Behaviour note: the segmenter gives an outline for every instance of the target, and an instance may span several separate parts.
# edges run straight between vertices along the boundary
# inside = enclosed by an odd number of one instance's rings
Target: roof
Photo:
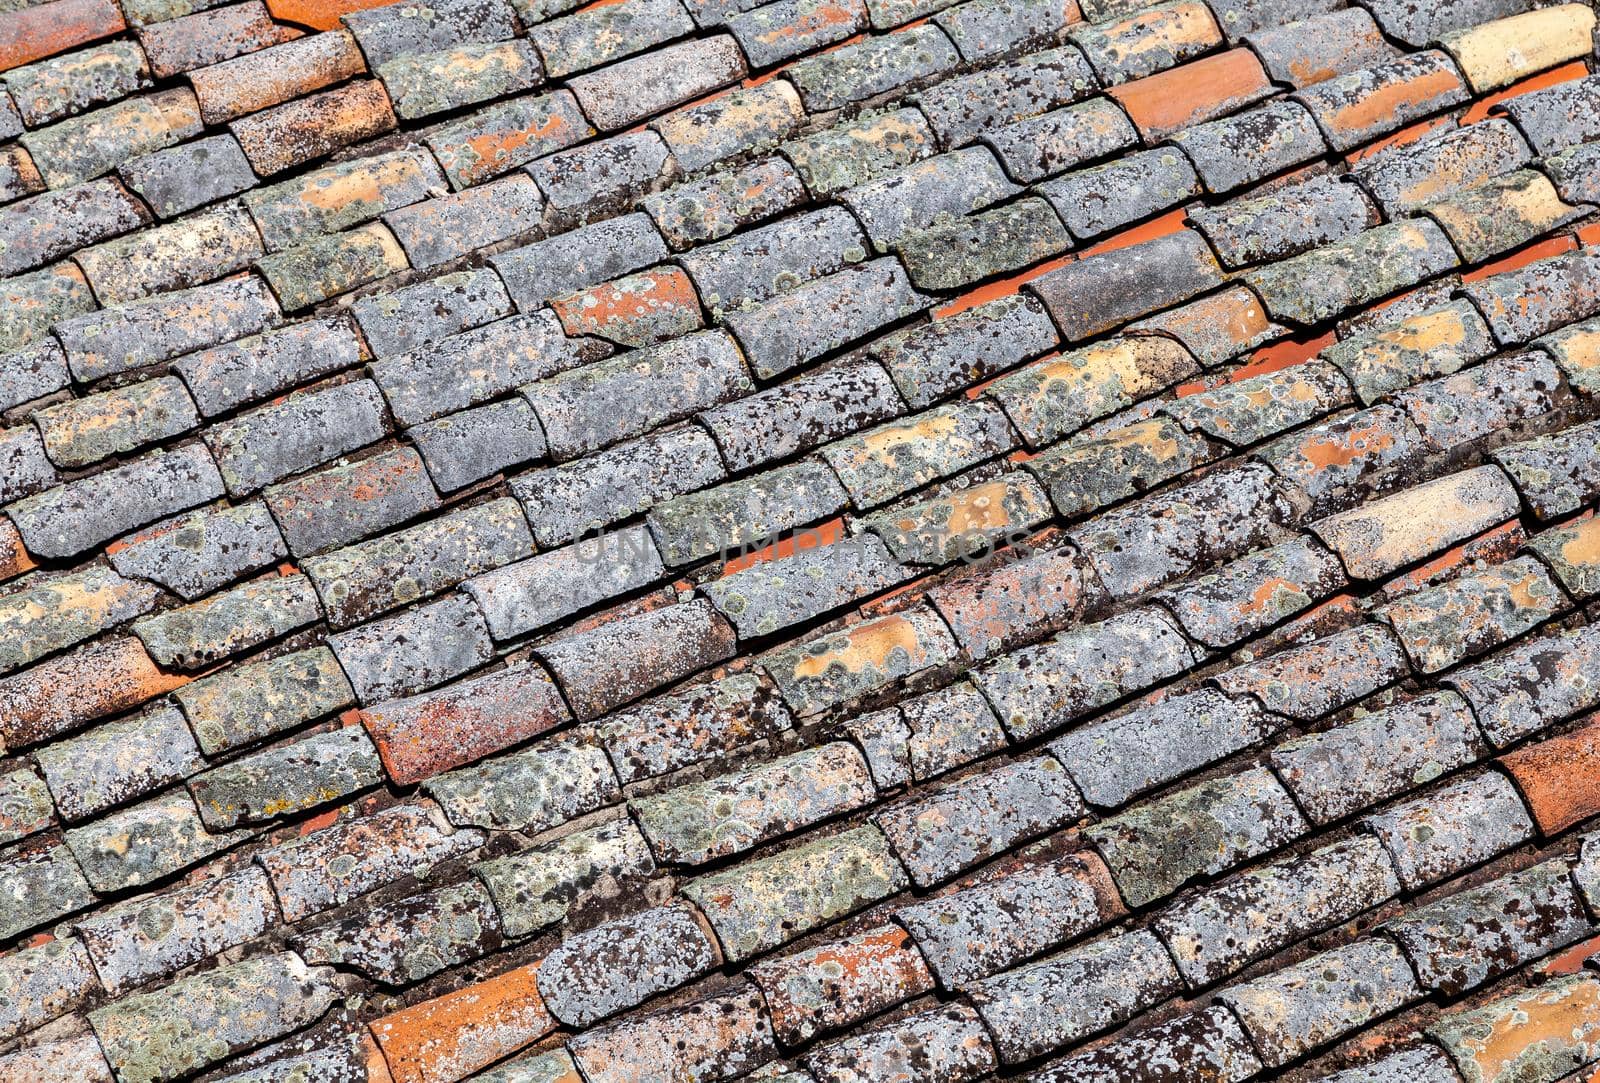
[[[5,0],[0,10],[0,1081],[82,1083],[948,1083],[994,1079],[1054,1083],[1577,1083],[1600,1063],[1600,62],[1594,5],[1523,0],[596,0]]]

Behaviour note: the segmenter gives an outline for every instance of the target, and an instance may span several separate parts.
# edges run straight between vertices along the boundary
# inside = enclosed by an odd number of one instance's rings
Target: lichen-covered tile
[[[748,307],[867,258],[866,241],[851,215],[842,208],[826,208],[791,216],[723,241],[695,249],[680,258],[712,316],[722,316]]]
[[[1434,41],[1443,34],[1516,13],[1525,6],[1520,0],[1449,0],[1424,6],[1410,3],[1405,0],[1374,0],[1370,8],[1385,32],[1411,47],[1422,47]]]
[[[279,319],[279,309],[266,285],[251,277],[238,277],[108,309],[60,319],[52,328],[64,348],[73,374],[80,380],[89,381],[135,369],[263,331]]]
[[[1404,412],[1389,406],[1380,406],[1340,416],[1279,439],[1257,453],[1280,477],[1301,489],[1311,500],[1310,514],[1317,515],[1342,511],[1396,483],[1419,465],[1426,447],[1421,434]]]
[[[647,520],[666,566],[677,567],[719,554],[725,556],[757,547],[793,528],[828,518],[845,507],[849,497],[833,473],[821,460],[811,459],[656,503]],[[530,513],[538,536],[538,518]]]
[[[1029,282],[1027,288],[1044,302],[1068,341],[1075,343],[1157,310],[1195,297],[1222,283],[1222,272],[1201,234],[1185,229],[1131,246],[1079,259]]]
[[[1259,299],[1245,286],[1235,285],[1134,323],[1127,328],[1130,333],[1157,334],[1175,338],[1206,368],[1236,358],[1267,342],[1287,334],[1286,329],[1268,319]],[[1315,367],[1297,366],[1281,379],[1292,381],[1299,372],[1316,373]]]
[[[984,394],[998,402],[1031,448],[1043,447],[1198,371],[1196,361],[1180,343],[1162,336],[1130,336],[1115,338],[1038,360],[986,386]]]
[[[55,804],[64,819],[78,822],[130,799],[147,794],[199,771],[206,766],[181,712],[168,706],[97,727],[82,735],[45,745],[34,753]]]
[[[1362,403],[1369,405],[1431,377],[1450,374],[1495,352],[1495,345],[1488,326],[1470,302],[1458,299],[1438,308],[1430,308],[1388,327],[1349,336],[1323,351],[1321,356],[1344,372]]]
[[[1222,45],[1221,32],[1209,9],[1203,4],[1185,0],[1174,3],[1160,5],[1117,21],[1074,27],[1067,35],[1085,54],[1103,85],[1111,86],[1156,73]]]
[[[592,1030],[569,1041],[568,1048],[588,1083],[623,1083],[647,1079],[691,1079],[708,1083],[740,1077],[777,1056],[765,1007],[759,991],[743,981],[724,990],[680,1006]]]
[[[1454,64],[1444,52],[1430,50],[1396,57],[1355,72],[1338,76],[1297,92],[1294,98],[1311,110],[1329,143],[1336,151],[1348,151],[1431,114],[1463,103],[1470,95]]]
[[[1325,154],[1327,147],[1311,115],[1301,104],[1285,99],[1176,132],[1171,141],[1189,158],[1208,191],[1224,195]]]
[[[659,860],[694,865],[747,850],[764,841],[870,803],[877,796],[864,760],[851,743],[835,742],[700,783],[677,787],[654,796],[634,798],[629,805]]]
[[[309,320],[186,354],[173,363],[174,370],[180,374],[204,416],[213,417],[246,403],[273,395],[305,381],[360,363],[362,348],[348,322],[340,316]]]
[[[99,1043],[91,1032],[79,1036],[55,1041],[45,1041],[31,1047],[21,1048],[0,1058],[0,1073],[22,1079],[59,1078],[76,1080],[82,1083],[116,1083]]]
[[[200,423],[195,407],[181,381],[174,377],[158,378],[47,407],[33,415],[51,460],[64,467],[81,467],[184,432]]]
[[[106,178],[36,195],[0,209],[0,272],[13,276],[98,242],[140,228],[149,216],[125,188],[114,179]]]
[[[1310,523],[1310,530],[1337,552],[1346,570],[1356,579],[1377,580],[1518,516],[1521,507],[1517,492],[1503,471],[1487,465],[1449,475]]]
[[[657,179],[672,174],[669,151],[658,135],[650,131],[632,131],[578,146],[539,160],[527,167],[530,174],[534,176],[553,210],[582,222],[602,217],[609,211],[630,204],[637,197],[646,193]]]
[[[1421,210],[1440,223],[1466,262],[1477,263],[1522,245],[1583,213],[1583,208],[1564,203],[1547,177],[1529,168],[1488,179],[1445,198],[1424,204]]]
[[[376,79],[357,79],[331,89],[290,101],[232,121],[228,126],[257,174],[265,176],[279,173],[394,129],[398,125],[387,94]]]
[[[683,885],[682,892],[701,909],[715,931],[726,958],[738,963],[904,889],[909,881],[881,832],[872,826],[862,826],[692,879]]]
[[[1089,94],[1098,84],[1093,72],[1080,51],[1070,46],[1031,54],[1016,61],[947,80],[919,92],[918,103],[945,146],[960,147],[980,136],[1071,103]]]
[[[319,646],[268,660],[229,667],[176,691],[176,697],[203,751],[210,757],[352,705],[354,695],[332,650]]]
[[[700,590],[744,638],[765,636],[894,586],[911,577],[912,571],[896,562],[877,535],[866,533],[825,544],[801,546],[793,554],[774,560],[757,562],[750,567],[701,584]]]
[[[184,679],[159,670],[134,636],[107,636],[39,663],[0,682],[0,738],[12,748],[43,742],[107,715],[127,711],[184,684]]]
[[[823,1083],[911,1083],[920,1079],[948,1083],[978,1079],[995,1067],[995,1055],[978,1013],[968,1006],[959,1004],[934,1008],[862,1032],[809,1053],[804,1059],[811,1078]]]
[[[424,140],[438,159],[453,187],[459,190],[502,175],[541,156],[570,146],[595,134],[570,91],[561,90],[551,94],[516,98],[494,105],[432,131]]]
[[[935,897],[897,910],[896,920],[906,927],[935,975],[948,990],[966,986],[1095,928],[1116,912],[1108,872],[1094,855],[1088,851],[1065,858],[1032,863],[947,895]]]
[[[1600,148],[1592,144],[1584,144],[1560,155],[1543,160],[1542,168],[1551,179],[1559,196],[1570,204],[1593,204],[1600,201]]]
[[[449,830],[437,810],[425,803],[394,806],[366,816],[337,822],[258,852],[253,859],[266,873],[286,921],[298,922],[312,915],[343,904],[367,892],[410,876],[420,877],[438,863],[469,852],[483,843],[484,833],[471,829]]]
[[[379,7],[348,12],[341,20],[359,43],[369,62],[376,67],[402,56],[434,52],[467,42],[495,42],[515,37],[517,29],[512,7],[501,0],[432,0],[426,4]]]
[[[1356,1067],[1318,1077],[1318,1083],[1460,1083],[1460,1077],[1442,1049],[1430,1043],[1421,1043],[1407,1046]]]
[[[652,583],[665,573],[647,529],[637,526],[586,539],[559,549],[548,551],[493,572],[484,572],[467,581],[464,588],[484,612],[491,634],[498,639],[509,639],[548,625],[574,613]]]
[[[1600,77],[1590,77],[1562,82],[1529,93],[1508,98],[1501,106],[1541,156],[1550,156],[1568,147],[1587,142],[1600,136]]]
[[[1593,54],[1596,15],[1582,4],[1568,4],[1512,15],[1445,33],[1439,43],[1455,59],[1475,93],[1480,94],[1501,88],[1560,63]]]
[[[1158,142],[1186,128],[1238,111],[1271,95],[1271,87],[1261,63],[1249,49],[1237,48],[1210,55],[1110,89],[1109,94],[1125,109],[1147,143]]]
[[[206,4],[186,3],[162,12],[130,17],[142,21],[136,33],[155,77],[164,79],[301,37],[304,32],[295,27],[275,22],[267,5],[259,0],[247,1],[199,10]],[[283,8],[278,0],[273,5]]]
[[[1600,594],[1600,521],[1591,517],[1573,525],[1544,533],[1531,540],[1527,547],[1542,558],[1568,593],[1578,600],[1588,600]]]
[[[407,428],[406,434],[421,456],[431,479],[441,492],[453,492],[513,467],[546,456],[543,432],[531,407],[521,399],[510,399],[464,410]]]
[[[434,52],[398,57],[383,63],[375,70],[391,96],[397,116],[404,120],[419,119],[532,89],[542,81],[544,71],[530,43],[515,41],[467,42]]]
[[[55,809],[50,792],[45,783],[31,767],[21,766],[0,776],[0,844],[7,844],[29,836],[49,826],[54,821]]]
[[[0,370],[0,409],[6,409],[29,402],[65,388],[71,380],[63,350],[52,337],[6,354]]]
[[[1218,674],[1211,679],[1228,694],[1255,696],[1269,711],[1302,721],[1312,721],[1372,693],[1409,672],[1404,655],[1392,633],[1383,625],[1359,625],[1354,628],[1287,649]]]
[[[1265,1063],[1275,1068],[1415,1001],[1423,996],[1404,958],[1392,944],[1380,939],[1364,939],[1319,953],[1272,974],[1222,990],[1219,998],[1237,1013]]]
[[[1346,8],[1259,29],[1245,37],[1245,42],[1260,55],[1267,70],[1274,80],[1299,89],[1341,75],[1374,66],[1395,56],[1398,51],[1388,43],[1371,15],[1362,8]]]
[[[39,430],[25,423],[10,429],[0,429],[0,500],[14,501],[50,488],[60,480],[60,475],[47,454]]]
[[[1086,829],[1085,833],[1096,843],[1128,905],[1139,907],[1170,894],[1194,877],[1218,873],[1293,840],[1309,828],[1289,795],[1267,768],[1256,768],[1198,784],[1123,812]]]
[[[1169,418],[1155,418],[1090,434],[1088,430],[1051,448],[1023,465],[1049,488],[1052,502],[1060,515],[1071,517],[1098,510],[1176,476],[1221,454],[1204,439],[1190,434]]]
[[[1400,391],[1394,397],[1395,404],[1405,410],[1434,451],[1457,452],[1523,421],[1548,414],[1567,399],[1559,369],[1542,351],[1531,350],[1521,353],[1501,356],[1475,367]]]
[[[89,565],[81,571],[30,577],[17,583],[16,588],[0,596],[0,629],[4,629],[4,646],[0,648],[0,671],[10,672],[87,639],[152,609],[161,593],[155,587],[122,577],[105,566]]]
[[[843,191],[839,196],[863,224],[878,251],[883,252],[931,226],[981,209],[1021,192],[1006,176],[989,148],[971,147],[928,158],[857,187]]]
[[[320,302],[407,269],[405,254],[388,228],[380,223],[373,223],[344,232],[308,239],[291,248],[267,255],[256,262],[256,268],[265,278],[285,311],[308,308]]]
[[[1365,818],[1360,822],[1380,839],[1389,852],[1406,889],[1416,892],[1531,839],[1534,829],[1528,812],[1506,775],[1493,771],[1484,771],[1455,779]]]
[[[762,665],[778,686],[787,704],[803,717],[876,693],[896,682],[952,662],[958,650],[945,625],[930,608],[919,607],[862,622],[769,653],[761,657]]]
[[[0,854],[0,931],[7,939],[54,921],[99,901],[68,846],[51,844],[34,847],[17,847]],[[26,1013],[17,1022],[31,1021]]]
[[[534,313],[552,298],[566,295],[666,259],[669,252],[648,215],[641,212],[599,222],[492,256],[489,262],[500,274],[520,312]]]
[[[441,600],[328,637],[328,642],[351,681],[359,703],[368,704],[414,693],[437,685],[486,663],[493,655],[493,647],[482,617],[471,601],[455,594]]]
[[[771,148],[798,129],[805,115],[798,95],[791,84],[780,78],[733,90],[702,102],[694,103],[652,120],[649,126],[661,136],[680,168],[692,174],[716,163],[742,154]]]
[[[146,884],[187,868],[248,838],[251,832],[245,830],[214,833],[207,829],[187,791],[176,789],[65,832],[65,841],[91,885],[99,892],[113,892]]]
[[[215,126],[364,73],[367,68],[355,39],[349,32],[341,31],[306,36],[186,73],[199,102],[201,115],[206,124]]]
[[[187,86],[134,97],[21,135],[20,142],[28,151],[42,178],[52,188],[62,188],[104,175],[134,157],[169,147],[201,133],[201,117],[194,93]]]
[[[1172,676],[1198,661],[1198,655],[1167,616],[1153,608],[1144,608],[1080,628],[1070,629],[1047,643],[1018,650],[981,669],[974,678],[1012,737],[1020,740],[1051,731],[1104,705]]]
[[[880,811],[875,818],[916,884],[925,888],[1015,845],[1073,821],[1084,813],[1082,801],[1062,765],[1047,755],[968,775],[937,790]]]
[[[532,555],[534,543],[518,504],[508,497],[469,508],[393,534],[305,561],[303,568],[314,584],[333,626],[348,626],[416,600],[439,593],[467,578]]]
[[[277,638],[321,619],[322,612],[310,580],[301,574],[262,577],[186,606],[150,615],[135,622],[132,629],[160,665],[191,671]]]
[[[691,334],[660,345],[567,370],[521,388],[521,394],[535,410],[553,457],[558,460],[573,459],[754,390],[735,342],[723,331]]]
[[[793,727],[793,719],[771,684],[751,674],[739,674],[693,687],[685,692],[652,700],[608,716],[595,729],[616,767],[618,778],[625,784],[656,777],[686,766],[742,750],[749,745],[775,736]]]
[[[534,961],[376,1019],[368,1025],[383,1058],[367,1070],[375,1075],[387,1065],[401,1080],[430,1080],[463,1076],[531,1044],[557,1026],[536,987],[542,965]]]
[[[1350,919],[1398,895],[1401,885],[1381,843],[1363,834],[1293,858],[1257,868],[1180,899],[1157,915],[1152,926],[1172,951],[1179,970],[1191,988],[1198,988],[1243,969],[1246,964],[1316,932]]]
[[[1001,455],[1015,446],[1004,414],[997,405],[980,400],[937,407],[901,421],[893,422],[824,446],[820,453],[842,480],[857,508],[866,509],[882,504],[951,473]]]
[[[1006,648],[1061,629],[1098,605],[1102,594],[1082,558],[1068,546],[1021,554],[1003,553],[961,575],[940,584],[930,592],[931,599],[964,650],[976,660],[992,656]]]
[[[1291,511],[1270,470],[1260,464],[1252,463],[1219,471],[1179,487],[1104,514],[1068,535],[1092,563],[1102,583],[1114,596],[1132,596],[1197,569],[1276,542]]]
[[[1567,975],[1500,998],[1474,1010],[1452,1012],[1430,1024],[1425,1033],[1442,1043],[1468,1083],[1508,1083],[1520,1077],[1551,1078],[1572,1068],[1581,1078],[1583,1066],[1600,1057],[1600,1031],[1594,1020],[1600,1005],[1600,984],[1587,975]]]
[[[1226,267],[1233,268],[1279,260],[1349,237],[1378,223],[1380,216],[1358,186],[1325,174],[1277,188],[1269,195],[1236,199],[1212,208],[1195,211],[1190,219],[1211,243]]]
[[[73,929],[85,946],[102,984],[114,996],[254,939],[279,921],[279,911],[269,882],[262,870],[248,865],[242,870],[165,893],[143,897],[75,922]]]
[[[1233,1083],[1257,1075],[1263,1068],[1250,1042],[1234,1015],[1226,1007],[1215,1003],[1209,1007],[1191,1010],[1140,1030],[1116,1037],[1096,1048],[1055,1061],[1032,1077],[1039,1083],[1122,1083],[1137,1079],[1153,1083],[1178,1083],[1185,1080],[1205,1079],[1223,1083]]]
[[[474,1077],[482,1083],[583,1083],[583,1078],[570,1054],[565,1049],[557,1048],[550,1051],[531,1054],[509,1060]]]
[[[1475,664],[1452,673],[1445,681],[1469,701],[1488,739],[1500,749],[1579,712],[1600,705],[1600,688],[1590,676],[1600,654],[1600,635],[1590,628],[1582,627],[1519,643]]]
[[[907,727],[905,758],[912,776],[918,781],[925,781],[1006,747],[1005,733],[984,698],[970,682],[962,682],[902,702],[902,714]]]
[[[118,1078],[126,1083],[152,1083],[189,1074],[301,1028],[319,1019],[339,998],[330,968],[309,966],[291,951],[251,959],[187,977],[163,988],[130,996],[89,1013],[89,1022]]]
[[[418,269],[432,268],[472,251],[539,228],[545,204],[536,182],[528,175],[516,174],[499,181],[424,200],[385,214],[384,219],[406,252],[412,266]]]
[[[1380,928],[1398,941],[1423,987],[1452,998],[1520,965],[1592,934],[1593,929],[1568,873],[1568,860],[1559,858],[1446,897],[1392,919]]]
[[[1136,796],[1224,758],[1274,734],[1283,722],[1266,714],[1254,700],[1231,698],[1211,688],[1174,694],[1111,719],[1072,730],[1049,745],[1049,750],[1066,768],[1089,804],[1105,808],[1118,808]]]
[[[539,545],[549,547],[573,540],[585,533],[638,514],[675,497],[716,484],[727,475],[711,435],[697,426],[688,425],[660,431],[579,460],[515,477],[510,484],[511,492],[521,501]],[[825,501],[814,518],[822,518],[845,504],[843,492],[837,498]],[[687,549],[689,534],[686,530],[684,544]]]
[[[576,832],[513,854],[477,864],[472,870],[492,898],[508,938],[523,938],[563,919],[571,909],[590,897],[608,897],[626,880],[649,875],[656,868],[647,843],[629,817],[624,815],[599,826]]]
[[[365,379],[299,394],[212,426],[205,434],[230,493],[240,497],[287,476],[321,464],[383,438],[387,430],[383,399],[376,384]]]
[[[1315,359],[1292,367],[1223,384],[1218,387],[1183,396],[1162,405],[1161,411],[1181,422],[1186,429],[1200,432],[1237,447],[1249,446],[1351,404],[1349,383],[1334,366]]]
[[[735,38],[724,34],[660,48],[610,65],[599,70],[569,78],[567,82],[589,120],[602,131],[615,131],[628,128],[665,109],[702,97],[742,77],[747,71]]]
[[[863,0],[775,0],[750,10],[731,15],[725,21],[754,68],[761,69],[847,39],[867,26],[868,12]]]
[[[923,959],[906,931],[894,925],[885,925],[752,966],[747,974],[762,991],[777,1039],[788,1045],[802,1044],[820,1032],[841,1028],[932,990],[934,982]]]
[[[965,990],[988,1027],[1001,1063],[1016,1064],[1078,1042],[1130,1018],[1140,1010],[1178,991],[1178,976],[1164,947],[1148,930],[1135,930],[1110,934],[1052,957],[972,984]]]
[[[500,949],[504,941],[499,922],[489,897],[477,881],[469,879],[450,886],[424,891],[294,935],[290,942],[307,962],[333,964],[368,976],[387,985],[398,986],[418,982],[442,970]]]
[[[602,924],[570,938],[546,956],[540,966],[538,982],[546,1007],[556,1019],[578,1028],[631,1007],[709,971],[718,961],[717,951],[692,908],[680,903],[655,907]]]
[[[1005,55],[1058,40],[1067,26],[1078,18],[1076,8],[1042,0],[977,0],[949,8],[935,16],[933,21],[951,37],[966,62],[974,64],[997,59]]]
[[[346,465],[336,465],[269,486],[264,495],[293,555],[307,555],[364,538],[438,507],[439,499],[426,474],[420,458],[412,449],[401,447]]]
[[[188,786],[203,820],[212,831],[269,821],[338,800],[381,783],[384,778],[375,746],[361,727],[347,726],[300,739],[205,771],[189,780]]]
[[[958,68],[961,59],[947,35],[937,26],[925,24],[854,42],[799,61],[785,69],[785,77],[795,85],[807,110],[815,115],[895,91],[903,92],[916,84],[931,81]]]
[[[549,666],[578,717],[589,721],[656,688],[675,682],[703,668],[734,656],[738,652],[733,627],[705,600],[697,599],[610,621],[590,630],[580,631],[537,647],[537,655]]]
[[[434,777],[423,788],[438,801],[453,825],[522,830],[536,834],[616,801],[620,795],[615,775],[602,748],[559,737],[534,744],[523,750]]]
[[[10,952],[0,964],[0,986],[5,990],[0,996],[0,1032],[8,1039],[37,1028],[82,1005],[88,996],[96,991],[100,983],[83,944],[71,937],[47,940],[37,945]],[[0,1062],[0,1069],[10,1066]]]
[[[5,304],[0,309],[0,350],[14,351],[40,339],[59,322],[94,311],[96,303],[82,272],[73,264],[66,262],[36,272],[7,279],[0,286],[0,300]]]
[[[683,183],[643,199],[642,204],[668,242],[677,250],[720,239],[737,230],[803,204],[808,197],[797,173],[787,161],[775,155],[744,166]]]
[[[937,141],[921,112],[911,107],[886,113],[875,114],[782,144],[779,151],[793,164],[809,191],[820,199],[844,189],[852,188],[937,153]],[[804,2],[808,0],[783,0],[767,6],[766,10],[792,2]]]
[[[1525,165],[1532,154],[1514,126],[1504,119],[1494,118],[1483,122],[1459,127],[1447,127],[1412,144],[1396,146],[1361,160],[1353,169],[1358,182],[1376,198],[1390,217],[1403,216],[1443,197],[1450,196]]]
[[[896,559],[908,564],[938,565],[959,559],[971,561],[993,552],[1004,543],[1016,541],[1051,518],[1051,508],[1045,492],[1033,477],[1022,471],[1010,471],[994,479],[954,490],[948,495],[914,503],[863,521],[863,527],[881,535]]]
[[[1497,340],[1504,346],[1519,345],[1600,311],[1600,255],[1586,250],[1554,256],[1463,285],[1463,291],[1485,316]],[[1550,336],[1558,343],[1582,342],[1574,328]]]
[[[496,272],[482,268],[443,275],[394,291],[364,297],[351,304],[352,314],[373,354],[380,357],[414,351],[512,314],[512,303]]]
[[[1567,608],[1564,596],[1539,561],[1525,556],[1451,581],[1389,604],[1376,611],[1376,616],[1394,627],[1415,667],[1426,673],[1436,672],[1516,637]]]
[[[1025,267],[1063,252],[1071,246],[1071,240],[1048,202],[1038,199],[1026,199],[912,233],[900,241],[896,248],[908,269],[913,283],[922,290],[957,290],[982,279]]]
[[[621,3],[598,9],[586,8],[567,16],[536,24],[529,29],[530,38],[538,48],[551,77],[565,76],[648,50],[691,32],[696,28],[682,5],[675,0],[626,0]]]
[[[914,408],[924,408],[952,392],[968,387],[1055,347],[1060,340],[1040,301],[1024,294],[1015,294],[890,335],[869,345],[866,350],[886,367],[907,403]]]
[[[1201,192],[1194,168],[1184,154],[1164,147],[1136,152],[1098,166],[1077,170],[1039,184],[1039,190],[1051,203],[1071,233],[1082,240],[1096,237],[1167,209]],[[1094,100],[1015,124],[988,137],[1015,176],[1037,180],[1132,145],[1136,136],[1121,113],[1103,99]]]
[[[1245,280],[1254,288],[1274,318],[1307,325],[1325,322],[1350,309],[1362,306],[1454,268],[1459,261],[1445,233],[1433,221],[1424,219],[1377,226],[1309,252],[1244,273]]]
[[[832,436],[840,436],[899,413],[904,405],[884,369],[871,361],[848,362],[796,378],[778,386],[703,412],[699,420],[710,430],[730,468],[741,471],[815,446]]]

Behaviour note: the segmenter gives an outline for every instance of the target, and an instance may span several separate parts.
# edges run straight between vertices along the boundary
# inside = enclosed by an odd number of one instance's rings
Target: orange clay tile
[[[28,553],[15,526],[7,519],[0,519],[0,581],[8,580],[36,567],[36,563]]]
[[[369,1025],[396,1083],[453,1083],[527,1046],[555,1028],[536,986],[538,963],[533,963],[375,1020]]]
[[[0,14],[0,72],[121,32],[125,27],[124,20],[115,0],[52,0],[46,3]]]
[[[1502,757],[1501,763],[1517,782],[1542,832],[1547,835],[1553,835],[1600,812],[1600,713],[1589,717],[1583,726],[1568,733],[1521,748]]]
[[[386,6],[394,0],[266,0],[266,6],[274,19],[322,31],[336,30],[340,27],[340,17],[345,14]]]
[[[1579,241],[1584,245],[1589,247],[1600,246],[1600,222],[1579,229],[1576,234]]]
[[[1349,166],[1388,149],[1413,144],[1432,134],[1457,125],[1456,117],[1448,115],[1427,119],[1405,127],[1396,132],[1351,151],[1346,155],[1345,162]]]
[[[844,535],[844,519],[840,517],[800,531],[771,545],[741,555],[727,562],[719,575],[724,577],[747,569],[756,564],[786,559],[801,551],[823,548],[836,542]]]
[[[1578,244],[1572,237],[1558,236],[1536,242],[1476,268],[1462,273],[1461,278],[1463,282],[1471,282],[1520,268],[1531,263],[1578,249]]]
[[[341,31],[307,36],[190,72],[188,77],[196,93],[205,122],[214,125],[288,101],[366,72],[366,64],[354,37],[347,31]]]
[[[1230,374],[1228,382],[1235,382],[1248,378],[1282,370],[1307,362],[1337,341],[1336,333],[1332,330],[1319,334],[1306,333],[1299,336],[1287,338],[1256,350],[1247,363]]]
[[[978,287],[933,310],[932,315],[934,319],[946,318],[998,299],[1016,294],[1025,283],[1072,262],[1077,257],[1070,254],[1050,259],[1016,274]]]
[[[1177,209],[1107,238],[1080,253],[1080,258],[1103,254],[1183,231],[1187,226],[1186,210]]]
[[[1597,15],[1585,4],[1570,3],[1511,16],[1451,34],[1443,39],[1444,48],[1453,56],[1476,94],[1505,87],[1542,70],[1590,54]]]
[[[1507,88],[1479,99],[1460,118],[1462,124],[1472,124],[1486,119],[1497,106],[1506,101],[1538,90],[1585,78],[1589,73],[1583,61],[1573,61],[1553,69],[1520,81]]]
[[[188,683],[189,678],[161,672],[136,636],[110,636],[49,659],[0,682],[0,735],[8,746],[16,747],[44,740],[98,718],[129,710]]]
[[[1511,558],[1526,540],[1526,533],[1520,523],[1510,522],[1500,525],[1385,583],[1381,589],[1386,600],[1399,597],[1457,576],[1477,563],[1499,563]]]
[[[551,306],[569,335],[593,335],[624,342],[631,336],[629,329],[634,324],[674,323],[680,320],[700,326],[700,306],[698,296],[688,275],[678,267],[657,269],[600,285],[565,298],[552,301]]]
[[[1272,90],[1266,74],[1255,54],[1246,48],[1237,48],[1110,89],[1108,94],[1121,104],[1146,140],[1161,139],[1182,129],[1231,112],[1266,95]]]

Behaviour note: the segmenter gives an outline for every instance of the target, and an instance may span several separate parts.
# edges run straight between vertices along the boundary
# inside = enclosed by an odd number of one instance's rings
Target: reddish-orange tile
[[[1070,253],[1043,262],[1016,274],[978,287],[933,310],[932,315],[934,319],[945,318],[998,299],[1016,294],[1023,284],[1067,264],[1077,257]]]
[[[1517,782],[1542,832],[1553,835],[1600,812],[1600,713],[1591,716],[1580,729],[1517,750],[1502,757],[1501,763]]]
[[[1574,61],[1523,80],[1503,90],[1491,94],[1474,103],[1460,119],[1463,124],[1476,123],[1488,117],[1495,106],[1505,101],[1528,93],[1564,83],[1585,78],[1589,73],[1583,61]]]
[[[538,963],[534,963],[375,1020],[369,1025],[396,1083],[453,1083],[527,1046],[556,1027],[544,1005],[536,984]]]
[[[38,566],[27,551],[18,532],[9,519],[0,519],[0,582],[11,579]]]
[[[1498,526],[1385,583],[1382,589],[1384,597],[1392,599],[1457,576],[1476,562],[1500,563],[1512,557],[1526,539],[1526,534],[1519,522],[1508,522]]]
[[[1557,236],[1537,242],[1462,274],[1461,278],[1465,282],[1475,281],[1508,271],[1515,270],[1530,263],[1577,249],[1578,243],[1570,236]]]
[[[388,5],[394,0],[266,0],[267,7],[274,19],[297,24],[321,31],[335,30],[340,27],[340,17],[345,14]]]
[[[1165,214],[1107,238],[1080,253],[1080,257],[1089,257],[1125,248],[1161,237],[1180,232],[1187,228],[1186,212],[1181,208]]]
[[[820,548],[836,543],[844,534],[844,521],[842,517],[800,531],[771,545],[749,552],[726,562],[721,572],[723,577],[745,570],[754,565],[788,558],[801,551]]]
[[[115,0],[53,0],[47,3],[8,12],[0,16],[0,72],[67,50],[79,45],[114,35],[125,29],[124,20]]]
[[[8,746],[19,747],[44,741],[101,717],[131,709],[186,684],[190,678],[161,672],[137,637],[113,635],[42,662],[0,682],[0,735]]]
[[[1374,141],[1348,153],[1345,160],[1348,166],[1391,148],[1409,145],[1419,141],[1428,135],[1446,128],[1456,126],[1456,120],[1453,116],[1447,115],[1421,121],[1403,128],[1389,135]]]
[[[1255,351],[1248,362],[1229,375],[1229,383],[1277,371],[1307,362],[1337,341],[1336,333],[1330,330],[1321,334],[1305,333],[1298,336],[1286,338]]]
[[[1146,140],[1160,139],[1195,124],[1229,113],[1266,95],[1272,89],[1265,71],[1253,52],[1243,47],[1210,56],[1110,89],[1107,93],[1121,104]]]

